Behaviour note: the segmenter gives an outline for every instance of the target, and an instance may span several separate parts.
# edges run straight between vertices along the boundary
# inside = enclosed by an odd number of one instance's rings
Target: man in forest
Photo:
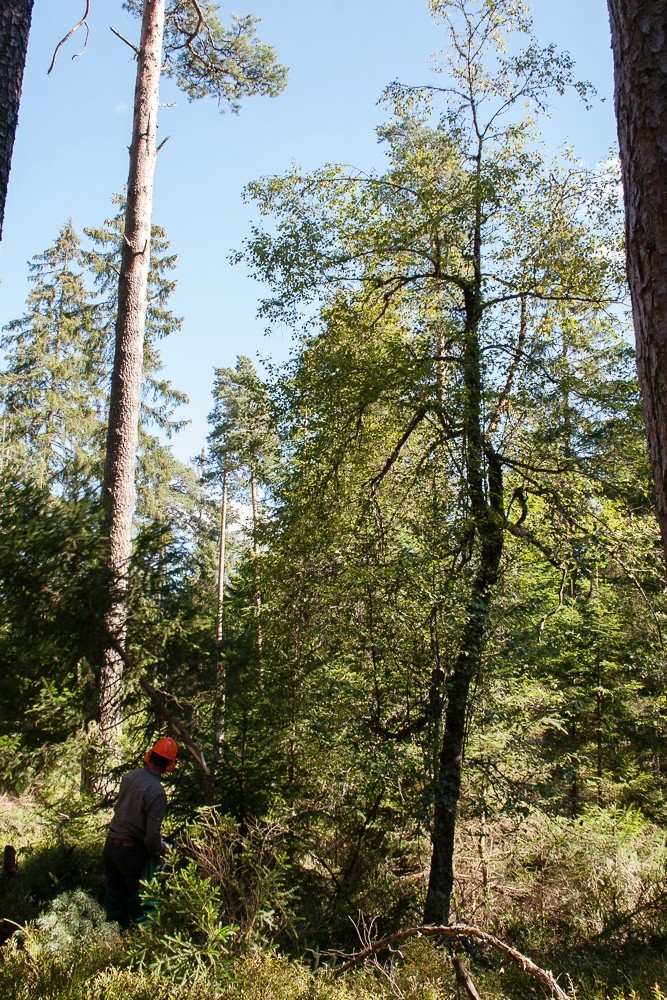
[[[140,882],[151,878],[168,848],[161,834],[161,825],[167,811],[167,798],[161,783],[161,776],[174,770],[178,751],[177,743],[172,738],[161,738],[144,755],[144,767],[131,771],[123,778],[104,848],[103,857],[106,881],[104,903],[107,920],[116,921],[124,928],[146,919],[151,907],[141,897]]]

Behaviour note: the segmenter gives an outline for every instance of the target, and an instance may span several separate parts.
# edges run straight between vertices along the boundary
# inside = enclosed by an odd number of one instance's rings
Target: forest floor
[[[240,941],[238,929],[226,924],[219,911],[220,897],[192,863],[173,871],[160,890],[162,906],[154,928],[122,935],[115,924],[106,924],[100,904],[102,883],[101,848],[105,818],[101,814],[73,817],[34,796],[0,795],[0,846],[12,845],[17,851],[17,872],[0,878],[0,913],[4,942],[0,956],[0,1000],[242,1000],[367,1000],[392,997],[408,1000],[448,1000],[465,995],[452,968],[450,951],[425,938],[409,940],[372,962],[339,977],[307,947],[299,954],[259,935]],[[541,865],[539,888],[516,868],[511,873],[517,901],[492,925],[492,902],[483,908],[472,887],[474,873],[469,869],[464,880],[473,921],[510,941],[544,967],[553,970],[563,991],[574,1000],[667,1000],[667,973],[664,901],[646,897],[648,878],[639,889],[639,864],[648,834],[637,830],[631,860],[626,839],[625,880],[631,867],[634,892],[644,893],[644,913],[630,914],[635,897],[623,896],[620,884],[595,889],[589,877],[577,888],[575,874],[586,866],[571,843],[569,858],[555,857]],[[460,952],[482,1000],[518,1000],[548,995],[543,986],[501,955]],[[608,869],[612,844],[606,843],[607,854],[597,854],[597,870]],[[616,907],[616,925],[603,912],[606,906]],[[472,854],[462,849],[462,872]],[[554,846],[539,842],[546,858]],[[601,850],[600,834],[589,850]]]

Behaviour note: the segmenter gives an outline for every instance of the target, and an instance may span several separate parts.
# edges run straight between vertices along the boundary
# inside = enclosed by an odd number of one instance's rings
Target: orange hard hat
[[[151,752],[164,758],[170,762],[165,769],[166,773],[174,770],[178,753],[178,745],[174,739],[168,737],[159,739],[144,755],[144,762],[149,764]]]

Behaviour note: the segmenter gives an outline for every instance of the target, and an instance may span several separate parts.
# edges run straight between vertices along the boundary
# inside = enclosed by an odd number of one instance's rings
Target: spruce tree
[[[95,489],[100,479],[103,438],[106,419],[108,366],[106,362],[100,310],[87,286],[86,265],[78,237],[70,221],[61,230],[53,246],[34,258],[30,266],[32,290],[27,301],[28,310],[24,316],[7,324],[1,342],[5,355],[5,368],[0,377],[4,459],[19,463],[40,482],[71,497]]]

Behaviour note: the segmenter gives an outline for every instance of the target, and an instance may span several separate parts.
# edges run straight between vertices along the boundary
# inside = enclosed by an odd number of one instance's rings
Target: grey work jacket
[[[159,856],[162,852],[161,825],[167,811],[167,798],[159,777],[144,767],[130,772],[123,777],[113,817],[108,830],[109,836],[121,838],[130,838],[143,842],[151,856]]]

